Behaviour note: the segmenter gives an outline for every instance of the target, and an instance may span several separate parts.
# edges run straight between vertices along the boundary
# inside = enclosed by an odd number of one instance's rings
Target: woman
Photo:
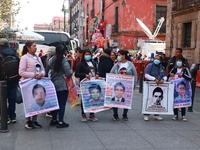
[[[91,79],[89,78],[94,77],[98,78],[96,65],[95,64],[92,60],[92,54],[90,50],[84,50],[84,52],[83,52],[81,61],[77,66],[75,72],[75,77],[80,78],[80,81],[84,79],[85,78]],[[81,108],[82,118],[82,122],[86,122],[87,121],[87,117],[83,110],[83,105],[81,100]],[[95,121],[93,122],[98,121],[98,120],[94,114],[95,113],[90,113],[89,118],[89,120],[93,121]]]
[[[180,78],[184,78],[185,80],[190,81],[192,78],[191,74],[188,68],[187,68],[183,66],[183,62],[182,58],[179,58],[176,63],[176,66],[178,67],[172,68],[172,69],[169,74],[168,76],[170,81],[170,78],[174,78],[176,79]],[[175,100],[181,100],[187,98],[188,98],[186,94],[186,84],[184,82],[180,82],[177,86],[177,90],[179,94],[176,98],[175,96]],[[185,118],[186,113],[186,109],[187,108],[183,107],[181,109],[182,120],[185,121],[187,121],[186,116]],[[174,108],[174,118],[173,116],[172,120],[178,120],[178,108]]]
[[[63,45],[58,45],[56,48],[56,53],[53,57],[49,59],[49,63],[48,63],[50,70],[50,75],[51,79],[54,84],[56,90],[59,106],[59,110],[52,111],[52,119],[50,123],[50,126],[55,126],[55,124],[57,128],[65,128],[69,126],[69,124],[68,124],[63,121],[65,110],[68,94],[68,89],[65,78],[67,77],[71,77],[72,75],[72,71],[68,62],[65,58],[65,54],[66,50]],[[57,121],[57,115],[59,116]]]
[[[123,50],[119,50],[117,54],[118,54],[117,59],[118,62],[112,67],[114,68],[112,68],[110,73],[120,74],[129,75],[133,75],[134,77],[135,84],[137,81],[137,74],[136,69],[134,65],[131,61],[130,57],[128,55],[128,51]],[[112,119],[116,121],[120,120],[119,119],[118,114],[118,108],[113,108],[113,113],[114,111],[113,117]],[[128,121],[128,117],[127,114],[128,113],[128,109],[124,109],[122,117],[123,120]]]
[[[22,55],[23,55],[20,60],[19,69],[19,74],[21,77],[20,81],[21,80],[30,79],[34,79],[32,78],[39,80],[44,76],[45,76],[45,70],[42,63],[41,59],[36,55],[36,49],[37,51],[36,44],[32,41],[27,41],[24,46],[23,49]],[[27,121],[25,127],[28,129],[39,128],[43,127],[37,121],[37,115],[34,116],[26,118]]]
[[[117,56],[115,52],[111,52],[110,57],[112,60],[114,65],[115,64],[117,60],[116,61],[117,57]]]

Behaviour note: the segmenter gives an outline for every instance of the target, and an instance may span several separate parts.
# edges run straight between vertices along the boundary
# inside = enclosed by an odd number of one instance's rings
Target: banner
[[[174,108],[177,108],[190,107],[192,103],[191,97],[192,97],[191,83],[183,78],[178,78],[180,79],[172,80],[173,83],[174,81]]]
[[[170,82],[165,82],[167,83],[157,85],[155,82],[149,81],[144,81],[143,84],[143,101],[142,110],[142,114],[160,114],[173,115],[173,103],[174,95],[173,97],[174,89],[174,84]]]
[[[19,82],[22,94],[25,117],[28,117],[40,114],[58,109],[59,109],[59,107],[56,93],[54,85],[49,78],[43,78],[39,80],[34,79],[30,79],[22,81]]]
[[[106,84],[105,80],[90,80],[84,79],[83,81],[82,79],[80,86],[82,98],[83,109],[85,113],[90,113],[90,112],[94,113],[110,109],[108,107],[104,107],[105,90]]]
[[[121,108],[131,109],[133,93],[134,83],[134,78],[133,76],[117,74],[106,74],[106,86],[107,84],[106,90],[105,101],[104,106],[110,107],[114,107]]]

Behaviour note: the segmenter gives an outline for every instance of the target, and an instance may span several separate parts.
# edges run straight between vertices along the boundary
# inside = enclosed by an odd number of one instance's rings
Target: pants
[[[84,115],[85,115],[84,111],[83,110],[83,105],[81,100],[81,114]],[[94,115],[94,113],[90,113],[90,115]]]
[[[114,107],[113,106],[113,110],[114,116],[118,116],[118,108]],[[123,112],[123,116],[127,116],[128,110],[129,109],[124,109]]]
[[[59,115],[59,119],[58,120],[59,122],[63,122],[64,115],[65,111],[65,108],[68,96],[68,91],[66,90],[62,91],[57,91],[57,93],[56,91],[57,95],[59,106],[60,109],[53,111],[52,110],[52,115],[53,119],[52,117],[53,120],[57,120],[57,115]]]
[[[186,108],[181,108],[181,115],[184,116],[186,115]],[[175,108],[174,111],[174,115],[178,116],[178,108]]]
[[[7,113],[10,119],[15,119],[16,117],[16,112],[15,114],[16,106],[16,95],[17,83],[7,83],[7,91],[8,105],[8,109]]]
[[[37,115],[31,117],[27,117],[26,119],[28,121],[37,122]]]

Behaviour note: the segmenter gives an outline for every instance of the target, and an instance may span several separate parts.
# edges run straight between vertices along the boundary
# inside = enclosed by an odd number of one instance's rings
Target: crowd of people
[[[113,51],[109,48],[99,51],[97,56],[91,50],[87,49],[83,50],[78,47],[75,54],[75,60],[73,61],[73,65],[66,59],[69,53],[63,45],[56,46],[55,51],[45,55],[46,57],[45,61],[40,60],[43,55],[41,50],[40,56],[36,55],[36,44],[32,41],[27,41],[24,47],[22,56],[19,60],[15,51],[8,47],[8,40],[4,39],[0,39],[0,58],[9,55],[17,57],[19,62],[19,70],[20,80],[31,79],[35,79],[40,80],[41,78],[46,76],[50,77],[55,87],[59,105],[59,109],[51,112],[52,118],[49,126],[55,126],[58,128],[64,128],[70,125],[64,121],[65,110],[68,94],[68,88],[64,77],[68,78],[73,75],[81,81],[85,78],[89,79],[94,78],[98,79],[99,77],[106,78],[106,73],[110,73],[126,75],[131,75],[135,77],[135,84],[137,81],[137,71],[129,55],[128,51],[124,50]],[[171,58],[169,62],[166,61],[164,53],[162,56],[157,55],[153,58],[155,59],[147,65],[144,76],[146,81],[154,81],[158,85],[162,84],[172,77],[176,76],[180,78],[184,78],[189,81],[192,79],[189,68],[188,70],[189,65],[187,61],[182,55],[182,49],[178,47],[175,51],[175,56]],[[16,90],[18,82],[19,81],[10,83],[8,80],[8,93],[7,91],[8,99],[8,123],[16,123],[16,118],[15,108]],[[124,91],[126,90],[123,84],[119,83],[114,87],[115,97],[113,97],[113,101],[119,101],[123,102],[124,98],[122,96]],[[29,129],[40,128],[43,126],[37,122],[37,115],[26,118],[26,122],[25,127]],[[81,112],[82,122],[89,120],[96,122],[98,119],[94,113],[90,113],[88,118],[83,109],[83,105],[81,101]],[[162,99],[162,92],[158,91],[153,92],[153,97],[157,98],[156,102],[159,104]],[[117,122],[120,119],[118,113],[118,108],[113,108],[113,114],[112,119]],[[123,109],[122,120],[128,121],[128,109]],[[181,108],[182,121],[186,121],[186,108]],[[178,109],[174,108],[174,116],[172,120],[178,120]],[[162,117],[158,114],[154,114],[154,119],[161,121]],[[91,92],[96,92],[98,96],[99,87],[91,88]],[[144,114],[144,120],[149,121],[149,114]],[[180,86],[180,91],[184,89],[184,85]],[[141,59],[141,55],[140,53],[136,59]],[[1,80],[5,80],[1,75]],[[46,94],[45,91],[42,93]]]

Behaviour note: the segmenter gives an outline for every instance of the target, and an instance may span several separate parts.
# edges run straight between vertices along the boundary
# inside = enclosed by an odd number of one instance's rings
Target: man
[[[36,84],[36,86],[35,84],[32,90],[33,97],[35,100],[38,106],[44,106],[45,102],[46,92],[45,88],[41,85],[40,84]]]
[[[101,87],[97,84],[91,84],[88,89],[91,97],[90,102],[94,102],[100,100],[101,91]]]
[[[75,71],[78,64],[81,60],[82,56],[82,54],[84,51],[79,47],[77,47],[76,52],[76,58],[74,62],[73,69],[73,71]]]
[[[167,80],[166,72],[164,67],[161,64],[161,57],[158,55],[157,54],[154,58],[153,63],[148,64],[145,70],[145,79],[148,81],[155,81],[155,82],[157,85],[162,84]],[[161,121],[162,120],[162,116],[161,118],[158,114],[155,114],[154,117],[155,120],[157,120]],[[149,114],[144,114],[144,120],[147,121],[149,120]]]
[[[153,99],[154,105],[161,106],[161,102],[163,99],[163,91],[160,87],[156,87],[153,91]]]
[[[183,52],[182,48],[176,48],[175,53],[175,54],[170,60],[166,68],[166,73],[168,74],[170,72],[172,68],[176,67],[176,61],[179,59],[177,58],[181,58],[183,63],[183,66],[189,68],[189,65],[187,59],[182,56],[182,50]]]
[[[125,98],[124,100],[123,95],[125,91],[125,86],[120,82],[119,82],[114,85],[114,89],[115,97],[112,98],[111,101],[120,102],[125,102]]]
[[[7,116],[8,114],[8,119],[7,123],[9,124],[10,123],[16,123],[16,115],[15,111],[16,107],[16,95],[17,85],[18,81],[12,82],[7,81],[7,93],[8,105],[8,109]],[[19,57],[17,55],[15,50],[10,48],[9,47],[9,41],[7,39],[3,38],[1,38],[0,41],[0,64],[1,64],[4,58],[8,56],[13,56],[15,57],[17,61],[19,61]],[[1,70],[0,73],[0,80],[2,81],[7,79],[4,78],[2,74],[3,70]]]

